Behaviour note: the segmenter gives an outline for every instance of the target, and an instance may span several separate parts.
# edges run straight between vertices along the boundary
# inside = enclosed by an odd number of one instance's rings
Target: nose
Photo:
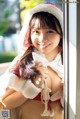
[[[42,33],[41,33],[38,40],[40,44],[41,43],[44,43],[46,40],[46,34]]]

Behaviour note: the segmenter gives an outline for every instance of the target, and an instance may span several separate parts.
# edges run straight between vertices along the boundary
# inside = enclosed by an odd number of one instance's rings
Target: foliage
[[[28,11],[37,5],[43,3],[44,0],[21,0],[20,5],[20,9],[22,9],[21,13],[20,14],[22,22],[23,25],[23,23],[24,17],[26,12]]]
[[[10,15],[9,11],[6,11],[4,17],[5,18],[1,21],[0,26],[0,35],[1,35],[7,30],[9,26],[9,22],[8,18]]]
[[[8,30],[9,26],[10,22],[9,24],[10,20],[9,22],[9,17],[16,12],[17,14],[18,12],[18,16],[21,12],[21,20],[23,21],[25,13],[26,12],[38,4],[42,3],[44,1],[42,0],[14,0],[14,2],[11,2],[12,4],[8,6],[7,4],[9,4],[4,0],[0,0],[0,35],[4,35],[4,33]]]
[[[5,53],[1,53],[0,56],[0,63],[9,62],[11,62],[17,55],[17,53],[15,52],[3,52]]]
[[[19,4],[18,0],[14,0],[14,2],[9,6],[7,6],[8,3],[4,0],[0,0],[0,35],[4,35],[4,33],[8,30],[9,26],[10,22],[9,24],[10,20],[9,22],[9,18],[14,12],[15,14],[15,7],[18,3]],[[1,13],[1,11],[2,11],[2,12]]]

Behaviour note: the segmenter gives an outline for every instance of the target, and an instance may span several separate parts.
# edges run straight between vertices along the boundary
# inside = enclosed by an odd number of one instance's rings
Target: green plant
[[[0,56],[0,63],[11,62],[17,55],[17,53],[15,52],[3,52],[5,53],[1,53]]]
[[[5,34],[10,26],[10,20],[9,19],[11,16],[12,15],[15,13],[16,13],[15,8],[19,3],[19,1],[17,0],[13,0],[15,1],[10,3],[12,3],[10,6],[6,7],[7,4],[5,3],[9,3],[4,0],[0,0],[0,11],[3,11],[1,12],[0,13],[0,35],[5,35]]]

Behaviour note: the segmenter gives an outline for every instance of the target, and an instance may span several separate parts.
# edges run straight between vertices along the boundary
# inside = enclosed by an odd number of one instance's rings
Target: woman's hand
[[[15,108],[23,104],[27,99],[28,98],[26,98],[19,92],[15,91],[15,92],[5,97],[6,98],[2,100],[2,101],[5,106],[5,108],[10,109]]]

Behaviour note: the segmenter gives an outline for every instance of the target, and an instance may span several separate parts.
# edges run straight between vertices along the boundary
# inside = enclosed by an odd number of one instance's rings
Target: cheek
[[[57,39],[55,42],[56,45],[58,45],[60,41],[60,39]]]
[[[56,36],[58,37],[53,38],[52,42],[56,45],[58,45],[60,41],[60,36]]]
[[[32,35],[31,40],[33,45],[36,46],[37,44],[37,39],[33,36]]]

